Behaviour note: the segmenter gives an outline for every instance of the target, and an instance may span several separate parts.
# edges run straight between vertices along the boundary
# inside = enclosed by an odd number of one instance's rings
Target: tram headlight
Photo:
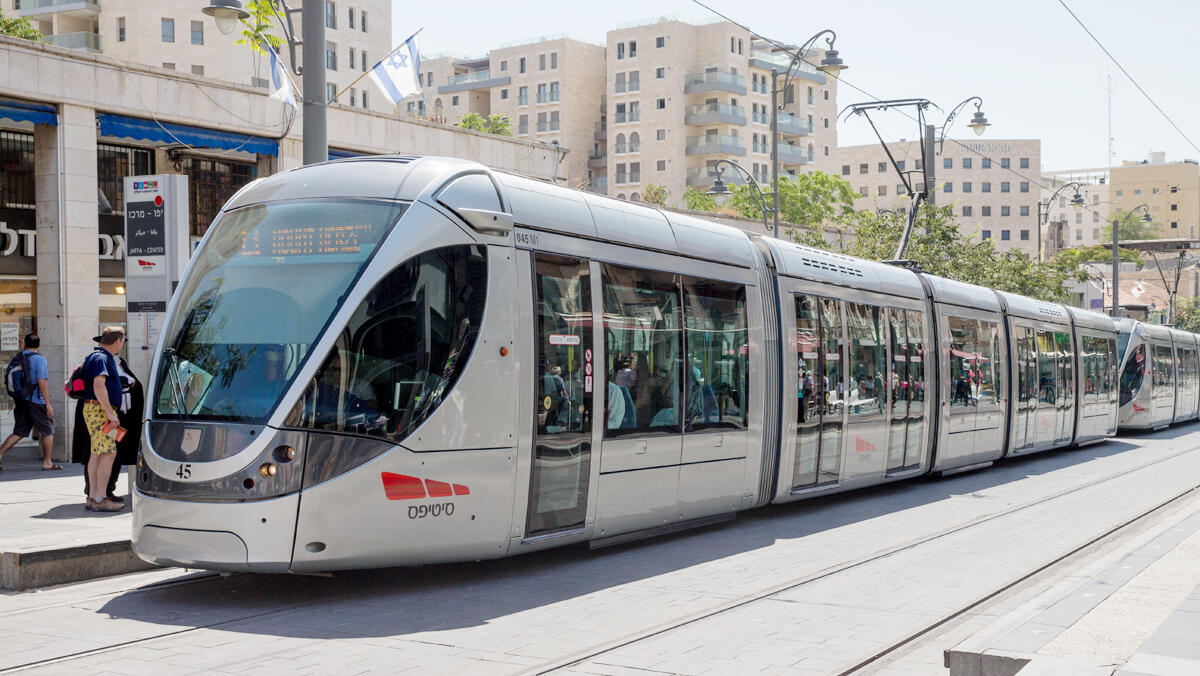
[[[258,472],[262,477],[267,478],[275,476],[277,472],[277,467],[274,463],[268,462],[263,464],[259,467]]]
[[[273,454],[277,461],[283,463],[292,461],[296,456],[296,452],[294,447],[287,445],[282,445],[275,448]]]

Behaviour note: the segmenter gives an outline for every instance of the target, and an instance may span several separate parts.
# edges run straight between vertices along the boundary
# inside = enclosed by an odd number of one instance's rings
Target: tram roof
[[[1117,329],[1117,323],[1109,316],[1105,314],[1079,308],[1067,306],[1067,309],[1073,318],[1074,322],[1077,326],[1106,331],[1114,333]]]
[[[1010,315],[1038,320],[1068,324],[1070,323],[1070,316],[1066,307],[1060,304],[1052,303],[1002,291],[994,292],[1002,299]],[[1108,329],[1111,330],[1111,322]]]
[[[914,273],[903,268],[810,247],[773,238],[764,237],[760,239],[770,248],[779,273],[787,276],[911,298],[924,299],[924,292],[920,282]]]

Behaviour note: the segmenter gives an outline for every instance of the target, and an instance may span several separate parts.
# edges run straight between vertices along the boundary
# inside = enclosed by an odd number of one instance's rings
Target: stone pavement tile
[[[1196,667],[1200,671],[1200,613],[1181,611],[1177,609],[1158,628],[1152,636],[1139,648],[1137,652],[1197,661]]]
[[[1182,659],[1158,655],[1152,655],[1139,652],[1126,662],[1120,674],[1124,674],[1127,672],[1149,674],[1156,676],[1194,676],[1200,672],[1200,664],[1193,660]]]

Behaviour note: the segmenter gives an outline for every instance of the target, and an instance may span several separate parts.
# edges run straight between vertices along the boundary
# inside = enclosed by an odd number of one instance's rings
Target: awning
[[[184,144],[196,147],[225,150],[236,150],[264,155],[278,155],[278,142],[274,139],[191,126],[175,124],[105,113],[97,113],[100,135],[114,137],[157,142],[164,144]]]
[[[330,147],[328,150],[328,155],[330,160],[341,159],[365,156],[365,154],[346,150],[337,149]]]
[[[26,102],[7,99],[0,99],[0,118],[11,120],[17,122],[30,122],[34,124],[42,124],[57,125],[56,109],[53,105]]]

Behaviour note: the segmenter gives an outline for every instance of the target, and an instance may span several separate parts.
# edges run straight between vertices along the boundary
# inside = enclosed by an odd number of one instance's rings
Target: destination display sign
[[[245,257],[280,257],[313,255],[360,254],[364,248],[373,248],[376,240],[377,227],[371,224],[334,224],[321,226],[313,225],[283,226],[256,229],[247,234],[239,255]]]

